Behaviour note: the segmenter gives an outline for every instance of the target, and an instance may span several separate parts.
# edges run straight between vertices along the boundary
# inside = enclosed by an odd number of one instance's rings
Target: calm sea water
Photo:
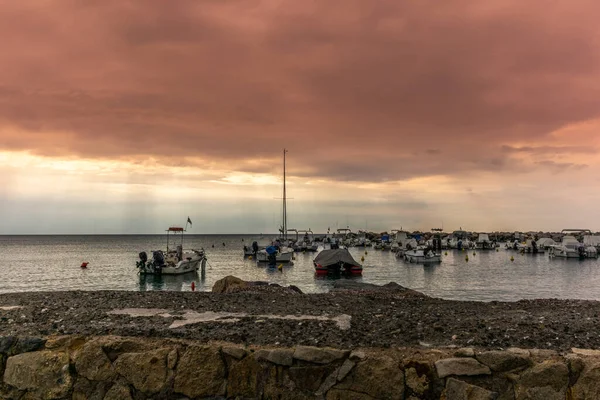
[[[104,236],[0,236],[0,293],[9,292],[74,290],[130,290],[134,291],[161,290],[191,290],[191,283],[195,282],[196,290],[209,291],[216,280],[232,274],[245,280],[259,280],[300,287],[304,292],[326,292],[332,285],[332,280],[315,277],[312,262],[316,253],[297,253],[293,265],[283,267],[282,273],[243,258],[242,246],[251,243],[255,237],[238,235],[186,235],[184,248],[205,248],[209,262],[204,277],[197,275],[155,278],[138,276],[135,265],[140,251],[149,251],[164,248],[166,244],[164,235],[109,235]],[[502,249],[497,252],[469,252],[469,262],[465,261],[466,252],[448,251],[440,265],[428,266],[409,264],[396,259],[392,252],[375,250],[354,248],[350,250],[356,260],[365,256],[363,278],[352,278],[366,283],[383,284],[392,281],[435,297],[459,300],[513,300],[537,298],[569,298],[600,300],[600,262],[596,260],[573,260],[551,259],[546,255],[522,255]],[[87,270],[82,270],[79,265],[84,261],[90,262]]]

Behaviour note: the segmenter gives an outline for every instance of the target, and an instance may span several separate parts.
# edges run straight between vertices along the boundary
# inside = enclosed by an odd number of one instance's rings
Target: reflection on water
[[[208,260],[205,277],[200,276],[196,273],[176,276],[138,276],[135,264],[139,252],[162,248],[166,244],[164,235],[104,236],[0,236],[0,292],[78,290],[164,290],[189,291],[193,281],[197,291],[210,291],[216,281],[228,275],[251,281],[263,281],[285,285],[295,285],[305,292],[326,292],[333,286],[333,278],[316,276],[312,261],[317,253],[296,253],[294,262],[273,268],[242,256],[243,243],[251,242],[254,237],[231,235],[186,235],[184,248],[206,248]],[[577,260],[551,259],[546,255],[522,255],[508,250],[467,252],[448,251],[439,265],[410,264],[397,259],[392,252],[371,249],[357,248],[349,250],[355,259],[365,258],[362,277],[344,277],[340,278],[381,285],[392,281],[404,286],[436,297],[465,300],[516,300],[526,298],[567,298],[600,299],[600,260]],[[83,270],[79,267],[83,261],[89,262],[88,268]]]
[[[205,276],[203,276],[197,272],[192,272],[180,275],[139,275],[139,290],[142,291],[163,290],[182,291],[192,290],[192,283],[196,285],[196,290],[203,291],[203,287],[205,282]]]

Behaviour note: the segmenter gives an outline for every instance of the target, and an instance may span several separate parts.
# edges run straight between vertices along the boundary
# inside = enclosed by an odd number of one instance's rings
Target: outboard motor
[[[457,243],[457,248],[458,250],[462,250],[463,248],[463,244],[462,240],[459,240]]]
[[[586,257],[585,247],[583,246],[579,246],[578,249],[579,258],[581,259],[585,259]]]
[[[255,240],[252,244],[252,248],[254,255],[255,253],[255,256],[258,251],[259,247],[257,242]]]
[[[147,262],[148,258],[147,253],[144,251],[139,253],[139,257],[142,263],[145,264]]]
[[[538,252],[537,244],[535,240],[533,240],[531,244],[532,244],[532,252],[533,254],[537,254]]]

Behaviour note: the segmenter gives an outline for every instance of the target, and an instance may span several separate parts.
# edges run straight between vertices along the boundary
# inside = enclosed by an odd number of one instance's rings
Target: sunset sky
[[[427,229],[438,227],[476,231],[600,229],[600,3],[596,0],[448,0],[262,0],[39,0],[0,1],[0,234],[51,233],[160,233],[168,226],[193,221],[192,233],[275,233],[281,221],[282,150],[288,148],[288,226],[320,232],[348,225],[354,230]]]

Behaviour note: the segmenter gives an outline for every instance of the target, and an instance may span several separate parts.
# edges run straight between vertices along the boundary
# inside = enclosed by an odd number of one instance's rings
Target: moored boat
[[[413,250],[409,250],[404,253],[404,260],[411,263],[441,263],[441,254],[435,253],[432,249],[428,248],[418,248]]]
[[[272,264],[279,263],[289,263],[293,260],[294,252],[293,248],[283,247],[269,246],[264,249],[257,252],[256,257],[256,263],[268,263]]]
[[[313,262],[315,269],[316,275],[361,275],[363,268],[351,255],[347,249],[342,248],[340,249],[326,249],[321,251],[315,258]]]
[[[138,271],[141,275],[178,275],[187,273],[196,272],[201,269],[204,272],[207,260],[203,249],[198,250],[194,249],[186,250],[183,249],[183,236],[186,229],[179,227],[169,227],[167,231],[167,247],[165,252],[158,250],[152,252],[152,258],[148,259],[148,255],[145,251],[139,252],[139,260],[136,264]],[[175,236],[179,235],[181,240],[174,250],[169,248],[169,235],[171,232]],[[192,222],[188,218],[188,223]]]

